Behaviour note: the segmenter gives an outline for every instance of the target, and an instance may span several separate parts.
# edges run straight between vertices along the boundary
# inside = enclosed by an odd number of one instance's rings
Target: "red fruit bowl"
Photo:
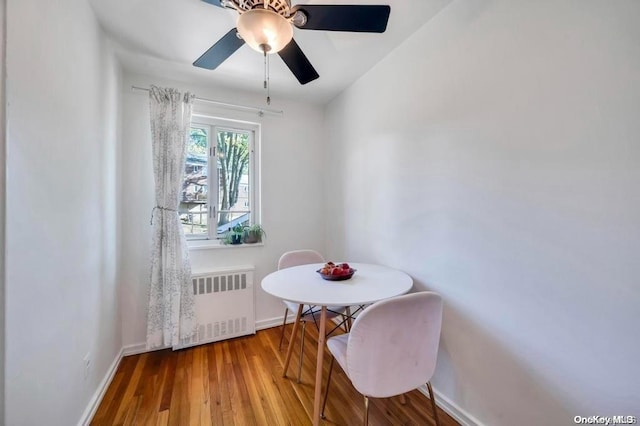
[[[353,276],[357,269],[349,268],[348,273],[344,273],[340,275],[326,274],[321,273],[321,269],[316,271],[323,279],[330,281],[342,281],[350,279]]]

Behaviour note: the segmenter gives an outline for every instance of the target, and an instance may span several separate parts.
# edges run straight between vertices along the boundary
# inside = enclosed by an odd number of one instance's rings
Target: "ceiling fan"
[[[291,6],[290,0],[202,0],[217,7],[235,9],[238,13],[237,28],[233,28],[196,60],[192,65],[212,70],[216,68],[245,43],[257,51],[264,54],[277,53],[302,85],[306,84],[318,78],[318,74],[293,38],[293,26],[305,30],[314,30],[383,33],[386,29],[391,7],[387,5],[333,5],[313,4]]]

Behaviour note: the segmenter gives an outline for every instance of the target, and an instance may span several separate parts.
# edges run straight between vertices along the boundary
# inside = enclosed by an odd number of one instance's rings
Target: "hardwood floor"
[[[92,421],[92,425],[279,425],[310,425],[313,408],[317,331],[312,327],[307,327],[301,384],[296,383],[299,345],[292,358],[288,379],[282,377],[282,367],[286,353],[286,337],[282,349],[278,349],[281,328],[262,330],[254,336],[249,336],[178,351],[164,350],[126,357],[122,361]],[[402,405],[399,397],[370,400],[369,425],[434,425],[429,399],[416,390],[406,394],[407,404]],[[324,425],[360,425],[363,420],[363,399],[352,386],[343,371],[336,365],[334,369]],[[459,424],[440,409],[438,413],[442,426],[451,426]],[[325,356],[324,377],[326,382],[330,356]],[[292,331],[289,324],[286,335]]]

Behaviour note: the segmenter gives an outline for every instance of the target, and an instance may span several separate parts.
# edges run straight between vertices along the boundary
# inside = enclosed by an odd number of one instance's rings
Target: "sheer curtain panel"
[[[152,86],[150,92],[150,113],[156,205],[152,213],[151,279],[149,290],[149,300],[147,316],[147,350],[170,346],[175,348],[182,340],[191,338],[195,331],[195,318],[193,293],[190,288],[191,280],[191,268],[186,241],[180,221],[178,212],[192,109],[194,96],[189,93],[182,94],[178,90]]]

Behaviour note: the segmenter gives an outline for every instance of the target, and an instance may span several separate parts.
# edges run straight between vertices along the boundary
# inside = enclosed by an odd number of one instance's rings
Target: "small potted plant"
[[[227,231],[223,240],[224,244],[228,244],[237,245],[242,243],[244,236],[244,226],[240,224],[237,224]]]
[[[253,244],[262,242],[262,237],[266,237],[266,233],[259,223],[244,227],[244,237],[243,242],[249,244]]]

